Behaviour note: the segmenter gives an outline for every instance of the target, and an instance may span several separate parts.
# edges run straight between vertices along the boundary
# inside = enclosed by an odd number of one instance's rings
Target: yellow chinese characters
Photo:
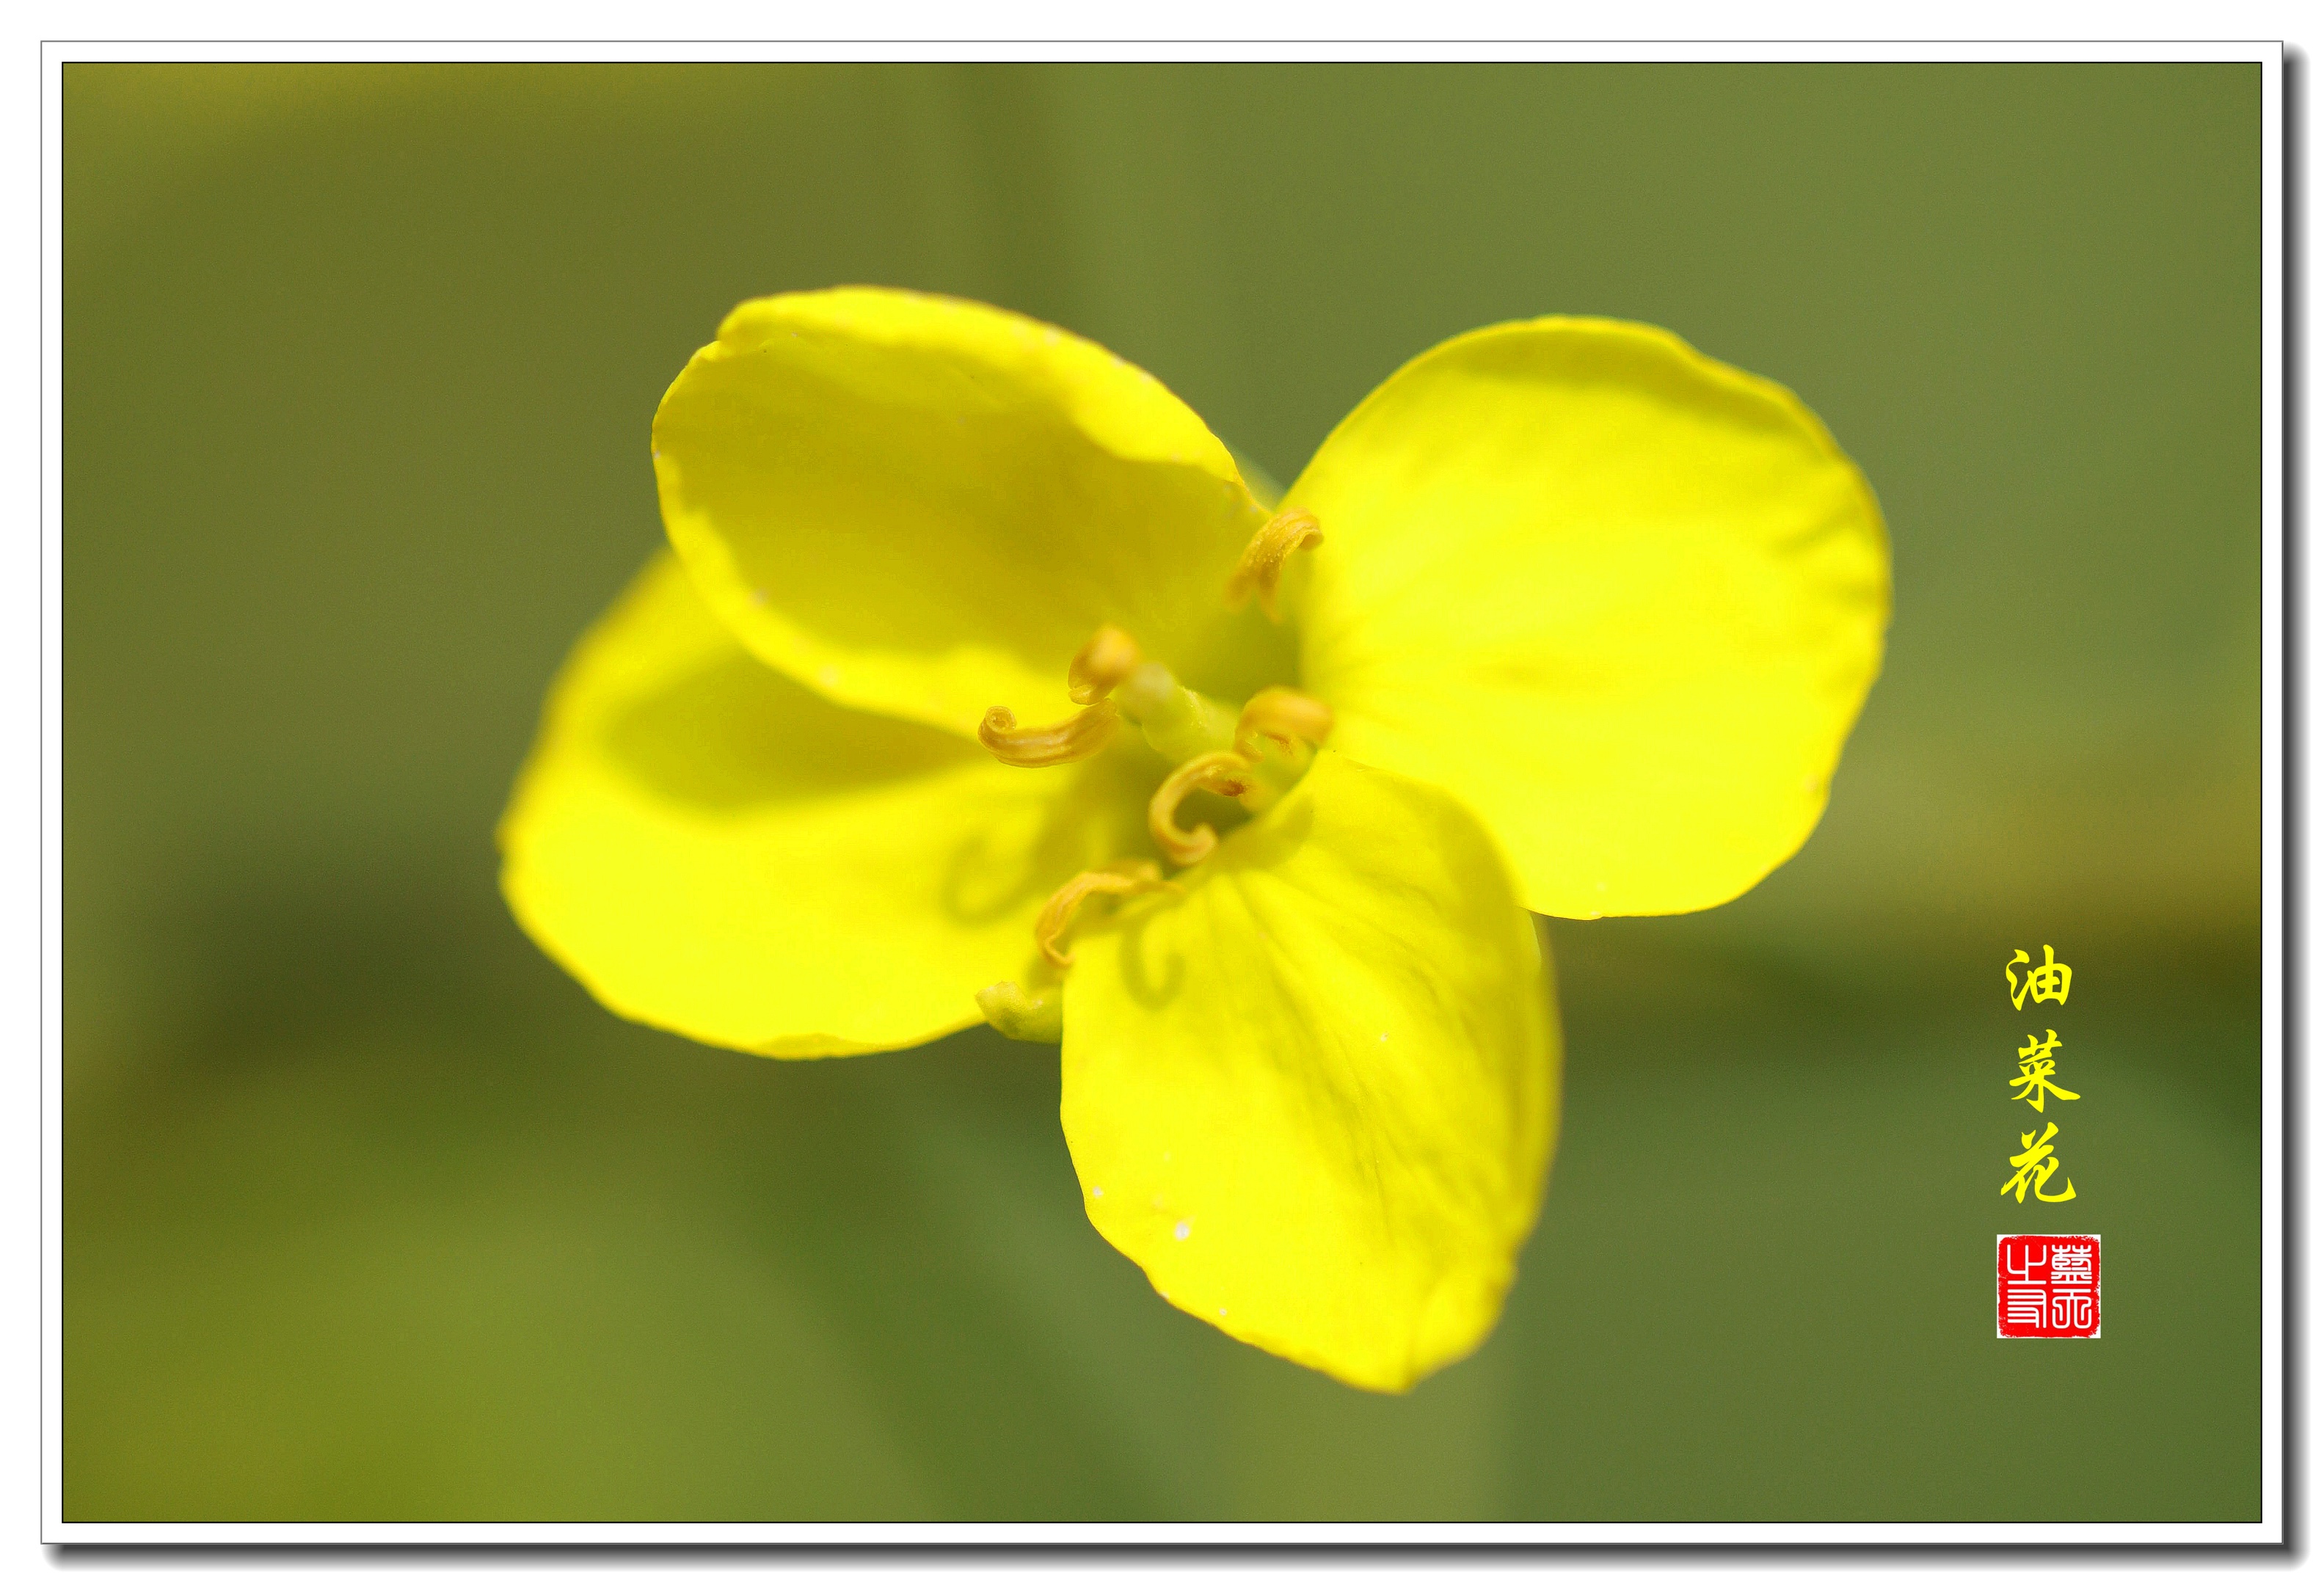
[[[2071,981],[2071,968],[2055,961],[2052,947],[2044,945],[2043,963],[2035,967],[2026,951],[2017,948],[2004,971],[2012,992],[2013,1008],[2022,1009],[2029,992],[2035,1002],[2053,1001],[2061,1005],[2067,1003]],[[2029,964],[2022,983],[2016,971],[2016,964]]]
[[[2016,1079],[2006,1081],[2016,1089],[2011,1099],[2027,1101],[2037,1112],[2044,1110],[2045,1095],[2053,1095],[2063,1101],[2080,1100],[2079,1093],[2066,1091],[2051,1080],[2056,1065],[2052,1055],[2061,1043],[2054,1028],[2046,1031],[2046,1039],[2036,1041],[2030,1036],[2027,1044],[2018,1049],[2020,1073]]]
[[[2062,1164],[2054,1156],[2051,1141],[2059,1131],[2056,1123],[2049,1123],[2037,1139],[2030,1131],[2020,1136],[2024,1151],[2009,1158],[2016,1171],[1998,1193],[2008,1195],[2014,1190],[2017,1203],[2023,1204],[2029,1185],[2039,1202],[2060,1203],[2074,1199],[2076,1193],[2070,1175],[2063,1192],[2055,1197],[2045,1193],[2045,1184]]]
[[[2056,1080],[2056,1054],[2061,1043],[2056,1028],[2050,1028],[2040,1037],[2030,1036],[2017,1050],[2018,1073],[2006,1083],[2012,1086],[2012,1101],[2024,1101],[2038,1113],[2045,1112],[2048,1099],[2068,1101],[2081,1100],[2080,1093],[2064,1089]],[[2048,1180],[2061,1168],[2052,1142],[2060,1132],[2056,1122],[2047,1122],[2037,1138],[2032,1131],[2020,1135],[2023,1152],[2009,1158],[2014,1173],[1998,1192],[2024,1203],[2029,1186],[2038,1201],[2061,1203],[2077,1196],[2070,1175],[2061,1193],[2054,1196],[2045,1192]],[[2045,944],[2038,966],[2023,948],[2015,950],[2004,971],[2015,1008],[2022,1009],[2025,1000],[2067,1002],[2072,977],[2071,968],[2056,961],[2054,948]]]

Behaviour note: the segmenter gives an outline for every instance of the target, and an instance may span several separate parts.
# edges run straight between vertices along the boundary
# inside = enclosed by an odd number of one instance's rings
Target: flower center
[[[1027,768],[1055,767],[1091,758],[1111,744],[1125,719],[1137,725],[1148,745],[1174,767],[1148,802],[1148,828],[1156,846],[1177,867],[1197,864],[1217,847],[1220,836],[1209,823],[1181,826],[1179,806],[1197,789],[1238,800],[1253,814],[1264,811],[1298,782],[1333,727],[1333,713],[1325,703],[1286,687],[1263,687],[1237,710],[1182,685],[1167,667],[1147,658],[1132,635],[1109,624],[1100,628],[1071,659],[1066,691],[1079,713],[1049,726],[1022,727],[1004,706],[990,709],[978,729],[979,741],[1002,762]],[[1048,898],[1034,926],[1038,951],[1058,972],[1071,967],[1072,955],[1062,945],[1084,903],[1093,898],[1177,889],[1150,861],[1127,860],[1075,876]],[[1269,621],[1280,621],[1277,600],[1285,563],[1294,552],[1322,543],[1320,526],[1313,514],[1297,509],[1279,513],[1255,534],[1224,587],[1226,604],[1238,609],[1256,594]],[[1015,1038],[1056,1039],[1060,1024],[1056,998],[1003,981],[978,993],[990,1022]]]

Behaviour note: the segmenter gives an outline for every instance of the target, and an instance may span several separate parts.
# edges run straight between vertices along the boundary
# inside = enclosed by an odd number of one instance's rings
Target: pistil
[[[1114,700],[1125,715],[1139,725],[1150,747],[1173,764],[1232,746],[1236,716],[1227,706],[1180,684],[1167,668],[1149,661],[1133,670],[1114,691]]]

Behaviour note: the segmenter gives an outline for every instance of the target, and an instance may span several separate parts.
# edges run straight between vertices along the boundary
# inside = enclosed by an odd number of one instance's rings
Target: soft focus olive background
[[[2260,78],[2257,66],[457,67],[75,66],[65,68],[65,1516],[69,1519],[1298,1518],[2255,1520],[2259,1516]],[[1546,1209],[1500,1329],[1480,1353],[1397,1400],[1365,1396],[1236,1344],[1167,1305],[1085,1223],[1056,1120],[1056,1054],[975,1032],[916,1053],[788,1065],[693,1046],[607,1015],[527,944],[498,903],[491,833],[552,668],[658,540],[648,419],[684,359],[745,296],[860,281],[985,298],[1074,327],[1157,373],[1226,438],[1287,481],[1337,418],[1408,355],[1478,324],[1562,310],[1643,318],[1798,390],[1865,467],[1890,516],[1897,594],[1890,653],[1816,836],[1757,892],[1707,916],[1552,926],[1568,1036],[1567,1116]],[[2040,1229],[2104,1235],[2106,1335],[2090,1345],[1994,1340],[1993,1235]],[[2017,1044],[2058,1027],[2070,1206],[1997,1198],[2028,1110],[2008,1100]],[[2070,1006],[2010,1010],[2002,964],[2048,942],[2077,970]]]

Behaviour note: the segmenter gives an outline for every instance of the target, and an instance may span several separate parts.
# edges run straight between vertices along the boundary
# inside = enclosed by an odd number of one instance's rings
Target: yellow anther
[[[1256,760],[1264,742],[1272,742],[1290,754],[1298,742],[1320,745],[1332,731],[1334,718],[1331,707],[1322,701],[1288,687],[1269,687],[1254,695],[1242,709],[1234,734],[1236,751]]]
[[[1280,511],[1255,534],[1226,585],[1226,601],[1230,609],[1240,609],[1254,591],[1270,621],[1277,618],[1277,594],[1284,563],[1294,551],[1316,546],[1323,540],[1317,518],[1302,508]]]
[[[1103,698],[1143,663],[1143,656],[1135,640],[1122,630],[1109,624],[1099,628],[1071,661],[1067,675],[1069,697],[1077,705],[1088,705]]]
[[[1028,768],[1055,766],[1085,759],[1103,750],[1120,723],[1120,710],[1110,701],[1100,701],[1065,721],[1048,727],[1018,728],[1014,714],[1001,705],[990,709],[978,728],[979,741],[1004,763]]]
[[[1062,1001],[1055,984],[1028,992],[1013,981],[1002,981],[978,991],[976,1000],[989,1024],[1005,1037],[1016,1040],[1055,1043],[1062,1039]]]
[[[1036,944],[1046,958],[1061,970],[1072,966],[1073,955],[1057,945],[1060,939],[1071,926],[1081,905],[1093,895],[1129,895],[1160,890],[1177,890],[1176,884],[1162,880],[1158,868],[1149,861],[1126,861],[1099,871],[1084,871],[1065,883],[1047,901],[1035,924]]]
[[[1178,766],[1154,794],[1148,805],[1148,830],[1157,843],[1173,862],[1183,867],[1198,862],[1217,845],[1216,831],[1206,822],[1187,832],[1176,825],[1177,806],[1196,787],[1228,797],[1241,797],[1258,784],[1250,774],[1254,763],[1249,757],[1229,750],[1198,755]]]

